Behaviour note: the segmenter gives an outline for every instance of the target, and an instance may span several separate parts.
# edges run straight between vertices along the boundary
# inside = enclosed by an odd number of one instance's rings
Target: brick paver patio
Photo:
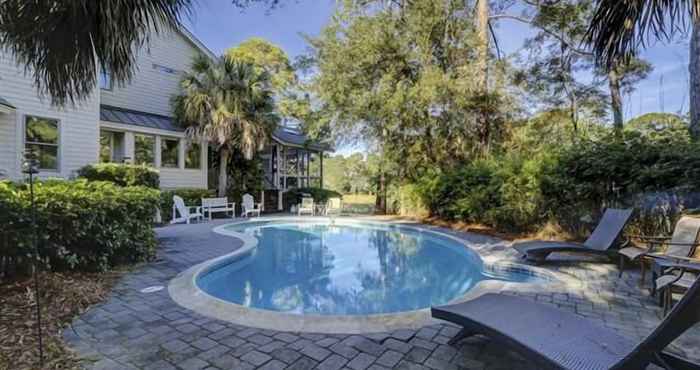
[[[453,347],[446,343],[459,329],[447,324],[432,325],[416,330],[399,330],[388,333],[357,335],[339,335],[279,332],[240,326],[208,318],[183,308],[170,299],[167,289],[168,282],[179,273],[195,264],[232,251],[242,245],[238,240],[213,233],[210,229],[226,221],[216,221],[208,223],[165,227],[157,231],[162,244],[156,261],[146,264],[123,278],[113,291],[107,301],[90,309],[64,331],[64,339],[84,360],[85,367],[92,369],[210,369],[267,369],[377,370],[384,369],[534,369],[516,354],[482,337],[469,338]],[[654,299],[638,286],[639,273],[632,270],[619,279],[615,265],[561,260],[544,266],[569,277],[566,290],[529,293],[524,295],[534,300],[554,305],[586,317],[632,338],[641,339],[660,321],[661,313]],[[468,240],[481,255],[502,260],[517,261],[517,257],[505,241],[474,234],[451,232]],[[700,362],[700,328],[695,328],[674,343],[673,350]],[[165,286],[163,290],[153,293],[140,293],[141,289],[151,286]]]

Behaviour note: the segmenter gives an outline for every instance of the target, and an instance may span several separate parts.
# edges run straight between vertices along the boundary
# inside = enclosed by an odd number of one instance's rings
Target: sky
[[[292,59],[306,51],[307,45],[302,34],[317,35],[330,18],[333,12],[336,0],[286,0],[281,7],[271,10],[262,5],[254,5],[244,10],[234,7],[229,0],[200,0],[194,13],[187,23],[188,28],[215,53],[222,54],[224,50],[252,37],[261,37],[281,47]],[[655,43],[644,50],[641,56],[653,64],[654,69],[647,79],[639,83],[635,92],[623,97],[626,119],[650,112],[686,113],[688,109],[688,50],[687,41],[681,40],[669,44]],[[532,35],[534,31],[526,25],[508,20],[500,20],[495,30],[501,49],[507,54],[514,53],[521,49],[525,38]],[[352,152],[355,148],[341,148],[340,152]]]

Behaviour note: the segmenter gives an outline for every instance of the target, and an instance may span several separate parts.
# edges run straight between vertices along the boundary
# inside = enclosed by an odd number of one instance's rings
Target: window
[[[155,165],[155,137],[146,135],[134,135],[135,164]]]
[[[43,170],[58,170],[59,134],[59,124],[57,120],[27,116],[25,123],[25,153],[34,153],[39,161],[39,168]]]
[[[176,168],[179,166],[179,141],[176,139],[171,139],[161,138],[161,167]]]
[[[190,169],[200,169],[201,153],[201,148],[199,144],[195,143],[188,143],[187,146],[185,161],[185,168]]]
[[[112,79],[111,72],[109,71],[102,70],[100,71],[99,80],[99,85],[100,89],[105,90],[112,90],[113,86],[112,83]]]

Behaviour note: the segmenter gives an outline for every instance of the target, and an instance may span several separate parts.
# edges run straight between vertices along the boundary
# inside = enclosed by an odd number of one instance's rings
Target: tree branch
[[[588,56],[593,56],[593,52],[586,51],[572,45],[572,42],[541,26],[535,24],[532,19],[524,18],[523,17],[506,14],[497,14],[489,17],[490,20],[504,19],[508,19],[517,21],[523,23],[528,24],[538,29],[552,37],[555,38],[567,46],[571,51],[581,55]]]

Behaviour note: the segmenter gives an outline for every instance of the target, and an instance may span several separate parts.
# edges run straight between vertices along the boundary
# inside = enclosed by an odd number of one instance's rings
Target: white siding
[[[149,47],[140,49],[137,59],[137,67],[132,80],[127,86],[119,87],[116,83],[111,91],[107,90],[101,90],[101,104],[110,105],[140,111],[169,116],[171,115],[170,98],[180,91],[179,84],[183,71],[189,70],[193,57],[199,53],[198,49],[178,31],[165,34],[152,36]],[[154,68],[154,64],[172,69],[175,73],[170,73],[158,68]]]
[[[183,188],[207,188],[207,183],[206,172],[199,170],[186,170],[170,168],[160,168],[160,185],[162,189]]]
[[[24,117],[30,115],[55,119],[59,120],[60,129],[59,136],[59,171],[42,173],[41,176],[62,177],[68,178],[79,168],[87,164],[97,161],[99,144],[99,95],[95,94],[74,107],[70,106],[59,108],[52,106],[48,97],[40,98],[34,85],[32,75],[25,75],[23,66],[17,67],[14,58],[10,53],[0,51],[0,95],[6,99],[17,108],[14,112],[7,114],[0,113],[0,169],[4,170],[12,179],[22,179],[21,165],[24,149],[24,139],[22,130]]]

